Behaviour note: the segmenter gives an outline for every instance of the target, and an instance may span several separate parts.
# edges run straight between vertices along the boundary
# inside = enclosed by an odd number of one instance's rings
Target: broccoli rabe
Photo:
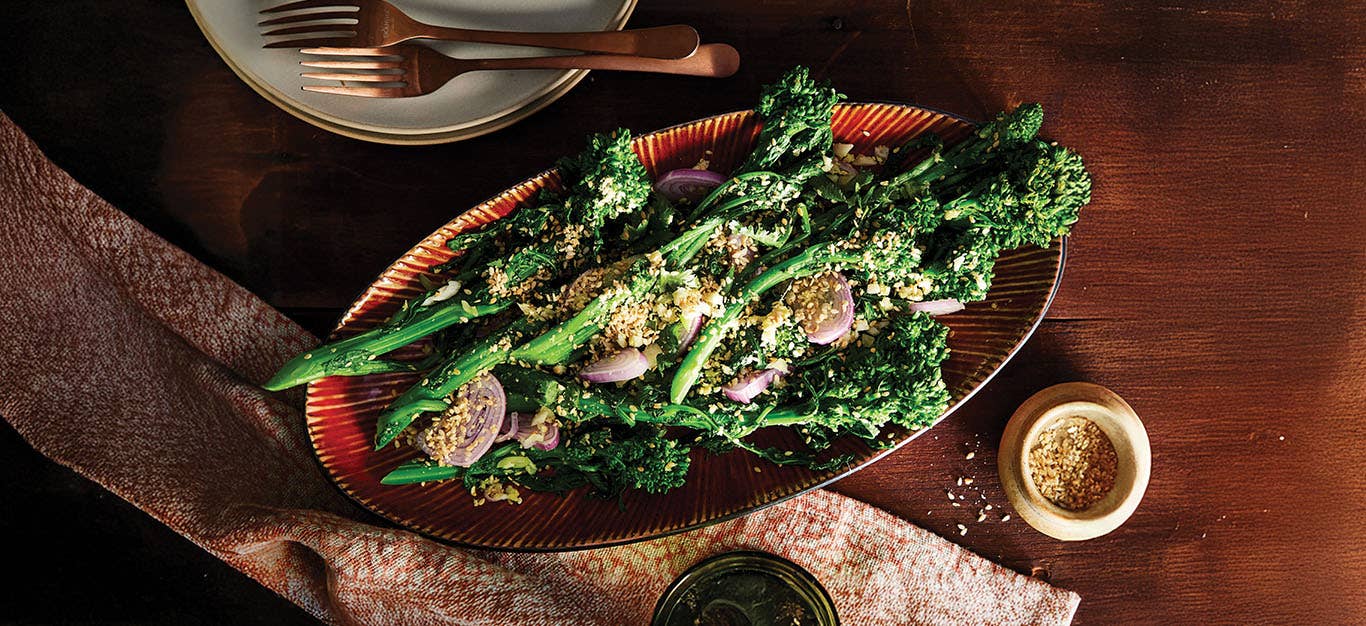
[[[524,210],[470,232],[454,235],[446,245],[462,254],[443,267],[450,281],[403,305],[400,311],[386,323],[353,337],[328,343],[294,358],[280,369],[263,387],[272,390],[286,389],[327,376],[353,376],[392,371],[412,371],[412,364],[379,360],[380,356],[448,327],[504,311],[545,284],[590,261],[602,245],[602,230],[614,219],[625,217],[636,219],[649,200],[652,186],[643,166],[631,150],[629,130],[591,136],[588,148],[577,156],[560,162],[571,182],[565,194],[542,197],[543,210]]]
[[[763,91],[756,111],[763,123],[756,148],[739,168],[741,172],[763,170],[786,172],[799,182],[815,176],[821,171],[815,167],[827,153],[832,143],[831,116],[834,106],[846,97],[831,87],[827,81],[818,81],[810,77],[808,68],[798,66],[791,70]]]
[[[577,156],[560,160],[557,167],[564,180],[568,181],[568,192],[563,201],[565,223],[581,228],[594,239],[595,249],[602,244],[602,229],[610,222],[619,218],[638,219],[651,200],[651,183],[645,168],[631,148],[631,132],[625,129],[619,129],[612,133],[591,136],[588,147]]]
[[[684,485],[690,465],[689,448],[668,437],[664,428],[655,425],[642,424],[634,426],[613,425],[576,429],[563,437],[560,445],[551,450],[524,448],[515,442],[506,443],[492,450],[466,469],[422,461],[413,461],[399,467],[383,479],[384,484],[394,485],[418,483],[459,478],[472,490],[480,489],[491,478],[525,486],[537,491],[564,492],[587,486],[599,497],[617,497],[627,490],[637,489],[652,493],[662,493]]]
[[[441,268],[449,281],[411,301],[380,329],[303,354],[272,381],[273,389],[325,376],[403,370],[425,373],[380,415],[375,444],[385,445],[456,406],[462,388],[488,371],[501,383],[508,411],[537,414],[542,433],[551,414],[561,436],[548,451],[507,440],[462,468],[415,460],[385,477],[387,485],[453,479],[490,499],[516,499],[516,487],[558,492],[585,487],[610,498],[630,489],[661,493],[685,484],[692,448],[752,454],[773,463],[835,470],[854,458],[838,440],[855,437],[875,446],[889,445],[888,428],[925,428],[941,416],[952,400],[941,369],[949,354],[949,329],[921,309],[978,301],[987,297],[1000,253],[1024,245],[1046,246],[1068,231],[1091,196],[1091,182],[1079,155],[1037,138],[1043,109],[1030,103],[1002,113],[963,136],[923,137],[863,161],[832,149],[831,115],[843,95],[798,67],[765,88],[757,112],[761,124],[756,147],[722,183],[699,201],[677,204],[655,192],[625,130],[591,137],[587,149],[557,166],[562,186],[539,197],[536,205],[449,240],[461,254]],[[388,362],[377,356],[454,324],[464,324],[451,345],[437,344],[427,362]],[[766,428],[790,428],[787,449],[755,433]]]
[[[847,432],[869,439],[875,438],[881,425],[889,423],[912,429],[928,425],[947,408],[948,394],[939,368],[948,356],[948,328],[926,313],[917,313],[911,315],[892,317],[873,334],[865,334],[843,351],[829,355],[816,367],[804,365],[797,370],[813,374],[793,383],[805,386],[813,404],[808,424],[832,431]]]

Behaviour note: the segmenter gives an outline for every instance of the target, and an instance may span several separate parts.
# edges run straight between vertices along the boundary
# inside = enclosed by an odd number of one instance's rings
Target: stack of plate
[[[389,144],[428,144],[452,142],[485,134],[508,126],[551,104],[586,76],[586,70],[534,70],[477,72],[463,75],[435,93],[415,98],[389,99],[358,98],[302,91],[299,62],[304,58],[296,49],[262,49],[259,10],[281,4],[288,0],[253,0],[245,3],[216,0],[187,0],[187,5],[205,36],[235,73],[262,96],[296,117],[332,132],[359,139]],[[394,3],[415,19],[439,25],[476,29],[534,31],[597,31],[622,29],[633,10],[637,0],[399,0]],[[434,48],[456,57],[487,58],[565,54],[561,51],[468,43],[430,42]]]

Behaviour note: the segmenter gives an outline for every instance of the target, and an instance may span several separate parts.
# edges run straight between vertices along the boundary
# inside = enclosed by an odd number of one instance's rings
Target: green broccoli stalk
[[[487,304],[471,304],[466,300],[457,298],[432,304],[423,304],[425,299],[433,297],[435,289],[421,297],[405,303],[398,313],[389,320],[365,332],[341,340],[330,342],[296,356],[284,365],[263,387],[272,391],[282,390],[332,375],[353,376],[387,372],[416,371],[420,364],[383,360],[378,357],[448,327],[500,312],[511,306],[511,301]]]
[[[437,287],[404,304],[397,314],[380,326],[355,336],[325,344],[295,357],[262,386],[270,391],[281,390],[328,376],[351,376],[393,371],[414,371],[415,365],[377,359],[382,355],[451,326],[504,311],[514,304],[517,298],[591,260],[601,247],[603,229],[629,218],[637,218],[650,199],[651,187],[647,171],[631,149],[630,132],[624,130],[591,136],[588,147],[577,156],[559,162],[564,180],[570,181],[564,196],[546,195],[540,210],[523,210],[471,232],[454,235],[446,245],[464,253],[443,268],[454,273],[449,287]],[[482,276],[485,284],[469,296],[455,297],[455,292]],[[518,241],[522,246],[508,251]]]
[[[1013,111],[1000,113],[991,121],[981,125],[966,139],[946,150],[941,147],[934,149],[928,157],[904,171],[879,180],[878,176],[870,172],[854,183],[853,203],[858,207],[877,208],[899,199],[914,199],[923,195],[930,186],[936,184],[945,185],[959,182],[992,165],[998,157],[1034,139],[1041,125],[1043,113],[1038,103],[1022,104]]]
[[[511,365],[501,365],[493,370],[507,394],[508,410],[533,413],[542,408],[550,409],[563,420],[572,423],[582,423],[598,417],[612,418],[626,425],[634,425],[641,422],[686,427],[701,430],[711,428],[714,424],[707,414],[691,406],[659,404],[644,408],[640,399],[620,389],[608,386],[585,387],[576,380],[570,380],[536,369]]]
[[[817,244],[768,269],[756,276],[740,289],[733,303],[727,306],[723,314],[708,321],[694,345],[681,362],[671,384],[670,400],[674,403],[682,403],[701,372],[703,365],[720,344],[728,329],[735,324],[750,302],[771,289],[792,279],[816,274],[836,266],[857,262],[860,256],[833,244]]]
[[[453,467],[422,460],[411,461],[393,470],[380,481],[387,485],[400,485],[462,478],[467,488],[473,489],[490,477],[522,485],[537,491],[564,492],[590,485],[594,494],[603,497],[616,497],[628,489],[639,489],[651,493],[662,493],[681,486],[685,481],[690,466],[689,449],[668,438],[663,427],[642,424],[637,426],[610,425],[579,430],[563,435],[560,445],[551,450],[523,448],[516,442],[509,442],[494,449],[468,468]]]
[[[507,326],[476,343],[471,349],[454,359],[447,360],[425,375],[420,382],[411,387],[391,403],[378,419],[375,449],[379,449],[393,441],[423,412],[445,410],[448,405],[445,399],[492,367],[507,360],[509,353],[508,347],[518,341],[534,327],[534,323],[524,318],[519,318]]]

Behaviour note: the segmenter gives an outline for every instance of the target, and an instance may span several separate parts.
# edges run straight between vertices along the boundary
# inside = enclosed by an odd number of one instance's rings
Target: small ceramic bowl
[[[1040,532],[1060,540],[1084,540],[1107,534],[1120,526],[1131,516],[1145,493],[1151,470],[1151,449],[1145,428],[1132,408],[1116,394],[1101,386],[1081,381],[1046,388],[1025,401],[1013,414],[1003,433],[998,458],[998,468],[1004,492],[1018,514]],[[1043,495],[1033,481],[1029,463],[1029,454],[1040,434],[1056,422],[1071,417],[1082,417],[1096,424],[1112,443],[1117,457],[1116,475],[1113,488],[1099,500],[1082,510],[1068,510],[1057,505]]]

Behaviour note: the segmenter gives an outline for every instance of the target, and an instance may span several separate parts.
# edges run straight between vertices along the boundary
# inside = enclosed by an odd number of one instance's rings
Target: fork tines
[[[299,0],[261,10],[262,15],[318,9],[323,9],[269,18],[257,23],[261,27],[277,27],[260,33],[265,37],[284,37],[279,40],[266,44],[265,48],[343,45],[358,34],[356,28],[359,23],[360,6],[349,4],[344,0]]]
[[[344,71],[324,72],[304,72],[300,76],[310,79],[346,82],[377,83],[387,83],[389,86],[353,86],[303,85],[305,91],[366,97],[389,98],[403,97],[406,84],[402,63],[403,58],[394,51],[382,48],[340,48],[320,47],[300,50],[304,55],[358,57],[354,60],[305,60],[300,63],[304,67]]]

